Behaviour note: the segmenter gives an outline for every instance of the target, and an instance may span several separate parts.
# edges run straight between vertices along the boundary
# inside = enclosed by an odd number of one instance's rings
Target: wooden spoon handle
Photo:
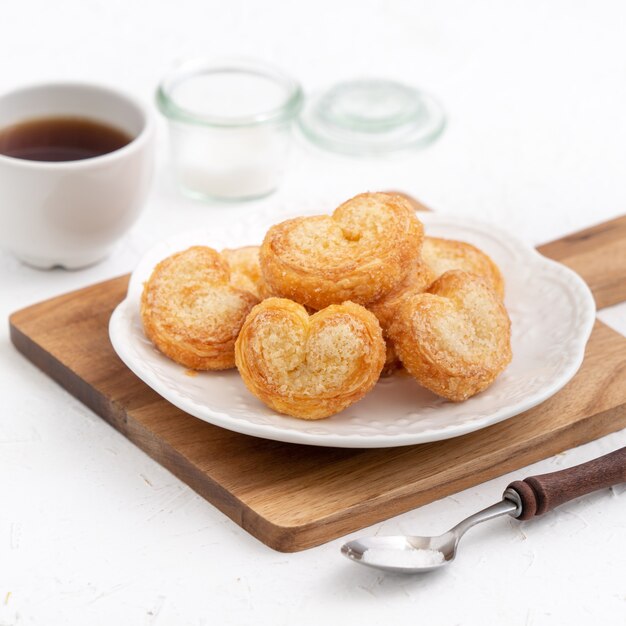
[[[576,466],[559,471],[530,477],[520,481],[514,481],[507,487],[513,490],[519,495],[522,507],[522,513],[516,519],[526,520],[543,514],[562,504],[580,496],[626,481],[626,447],[624,447],[598,458]]]

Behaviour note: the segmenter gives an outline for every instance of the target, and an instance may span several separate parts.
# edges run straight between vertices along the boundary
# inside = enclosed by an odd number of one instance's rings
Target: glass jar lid
[[[303,97],[300,85],[293,79],[276,68],[254,61],[242,59],[206,60],[199,59],[188,61],[180,65],[164,78],[157,90],[157,103],[160,110],[165,116],[172,120],[213,127],[236,127],[291,120],[297,116],[301,109]]]
[[[338,83],[327,90],[309,97],[300,118],[300,127],[305,136],[319,146],[340,153],[355,155],[380,155],[424,146],[435,140],[441,133],[445,125],[445,115],[441,106],[432,96],[403,83],[381,79],[362,79]]]

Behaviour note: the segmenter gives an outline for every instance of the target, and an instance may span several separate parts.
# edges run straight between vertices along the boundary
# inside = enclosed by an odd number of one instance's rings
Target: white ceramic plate
[[[480,429],[518,414],[544,401],[564,386],[580,367],[595,318],[595,304],[589,288],[578,275],[564,266],[548,259],[499,229],[462,218],[433,214],[420,214],[429,235],[464,240],[476,245],[489,254],[501,268],[506,282],[506,303],[512,322],[513,360],[505,372],[484,392],[462,403],[447,402],[422,388],[408,376],[397,375],[380,381],[366,397],[337,415],[321,421],[304,421],[275,413],[250,394],[235,370],[201,373],[191,378],[184,369],[158,352],[144,336],[139,317],[139,304],[142,286],[157,262],[174,252],[198,243],[219,248],[260,242],[268,225],[283,218],[266,219],[262,216],[234,226],[232,231],[183,233],[157,245],[144,256],[132,276],[127,297],[116,309],[110,321],[110,336],[114,349],[131,370],[165,399],[190,414],[215,425],[245,434],[281,441],[324,446],[363,448],[401,446],[450,438]]]

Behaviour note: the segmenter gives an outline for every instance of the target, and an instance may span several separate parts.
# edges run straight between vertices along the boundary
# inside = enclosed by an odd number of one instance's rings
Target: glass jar
[[[157,92],[158,107],[168,120],[173,165],[180,188],[187,195],[204,200],[243,200],[259,198],[270,194],[277,188],[283,173],[290,143],[291,127],[302,106],[303,96],[300,84],[277,69],[257,62],[244,60],[227,60],[217,61],[193,60],[180,65],[162,81]]]

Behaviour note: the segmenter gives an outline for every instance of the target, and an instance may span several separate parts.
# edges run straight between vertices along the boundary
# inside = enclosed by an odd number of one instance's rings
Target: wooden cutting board
[[[530,411],[477,432],[449,440],[401,448],[360,450],[316,447],[268,441],[224,430],[191,417],[169,404],[133,375],[115,355],[108,338],[108,320],[114,308],[126,296],[127,275],[31,306],[13,314],[10,319],[11,341],[27,358],[252,535],[278,551],[295,551],[309,548],[516,469],[626,426],[626,339],[598,321],[595,325],[582,367],[574,379],[554,397]],[[540,247],[539,251],[576,269],[589,283],[600,308],[626,300],[626,216]]]

